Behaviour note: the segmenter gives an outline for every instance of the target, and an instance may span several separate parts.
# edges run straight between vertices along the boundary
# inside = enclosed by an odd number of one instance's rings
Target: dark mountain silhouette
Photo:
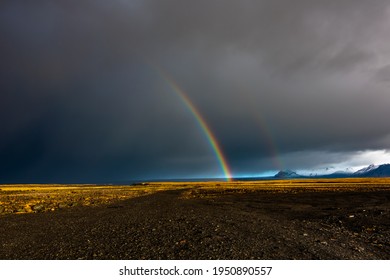
[[[289,170],[282,170],[280,171],[273,177],[278,178],[297,178],[304,177],[300,175],[293,171]]]
[[[359,177],[390,177],[390,164],[382,164],[384,165],[379,165],[377,168],[368,170],[368,171],[362,174],[358,174]]]

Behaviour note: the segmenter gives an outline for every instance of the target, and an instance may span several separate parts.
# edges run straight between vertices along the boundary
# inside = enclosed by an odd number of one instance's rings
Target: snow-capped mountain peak
[[[370,165],[364,168],[357,170],[359,171],[354,172],[355,175],[364,174],[373,170],[377,169],[378,167],[377,165],[371,164]]]

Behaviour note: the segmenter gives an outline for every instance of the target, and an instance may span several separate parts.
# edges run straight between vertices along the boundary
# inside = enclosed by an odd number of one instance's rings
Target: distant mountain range
[[[290,170],[282,170],[280,171],[273,177],[278,178],[295,178],[304,177],[300,175],[299,175],[295,172]]]
[[[355,172],[342,171],[338,171],[331,174],[321,175],[320,174],[312,176],[306,176],[298,174],[291,170],[282,170],[275,174],[274,178],[280,179],[287,178],[333,178],[366,177],[390,177],[390,164],[374,165],[372,164]]]
[[[367,172],[363,173],[364,177],[390,177],[390,164],[382,164],[384,165],[380,165],[374,169],[368,170]]]
[[[353,173],[356,175],[366,174],[366,173],[371,171],[377,169],[379,166],[372,164],[367,167],[361,169]]]

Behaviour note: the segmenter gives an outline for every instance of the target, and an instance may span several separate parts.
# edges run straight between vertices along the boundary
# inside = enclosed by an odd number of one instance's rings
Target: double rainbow
[[[204,134],[216,157],[226,180],[228,181],[232,180],[232,173],[229,166],[225,156],[215,136],[204,118],[185,92],[168,74],[164,72],[159,68],[155,66],[161,77],[167,82],[179,98],[185,105],[189,110],[195,119]]]

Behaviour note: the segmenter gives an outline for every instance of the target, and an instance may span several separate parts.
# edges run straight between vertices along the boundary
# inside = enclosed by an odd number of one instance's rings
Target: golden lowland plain
[[[121,186],[111,185],[0,185],[0,259],[217,259],[390,259],[390,178],[354,178],[350,179],[307,179],[213,182],[155,182]]]

